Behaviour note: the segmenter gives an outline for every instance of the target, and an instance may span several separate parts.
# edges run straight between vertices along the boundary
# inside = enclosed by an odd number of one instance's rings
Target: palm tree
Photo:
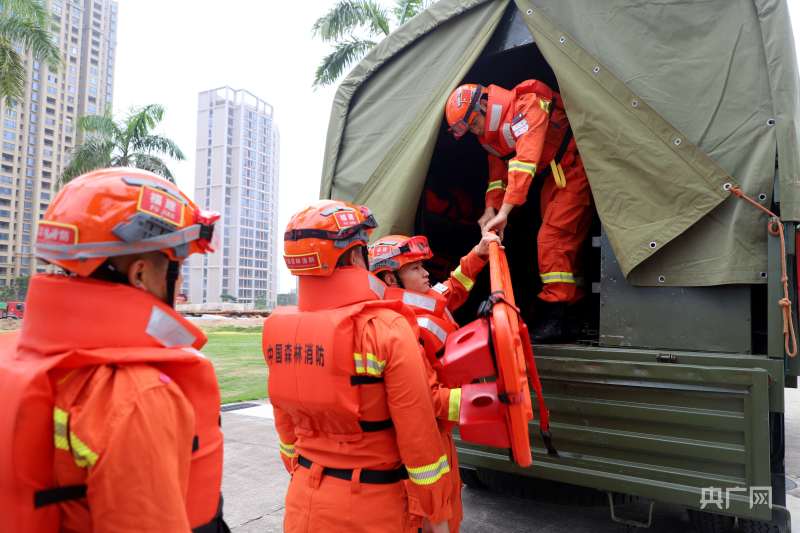
[[[337,4],[313,24],[312,31],[314,36],[319,36],[325,43],[334,43],[334,50],[324,58],[316,70],[313,86],[317,87],[331,85],[355,62],[359,60],[382,39],[393,31],[392,24],[398,27],[430,5],[433,0],[395,0],[395,5],[391,10],[387,10],[376,0],[338,0]]]
[[[78,128],[86,134],[83,142],[73,150],[71,160],[64,170],[61,179],[62,184],[79,175],[98,168],[131,166],[153,172],[175,182],[172,174],[160,156],[165,154],[176,160],[184,160],[185,156],[175,142],[168,138],[150,133],[163,118],[164,109],[162,105],[153,104],[138,108],[132,109],[123,121],[117,122],[108,112],[104,115],[89,115],[81,117],[78,122]]]
[[[0,96],[10,105],[15,100],[21,99],[24,95],[26,73],[20,53],[31,51],[34,60],[45,62],[53,71],[61,66],[60,51],[48,29],[49,15],[41,0],[0,0]]]

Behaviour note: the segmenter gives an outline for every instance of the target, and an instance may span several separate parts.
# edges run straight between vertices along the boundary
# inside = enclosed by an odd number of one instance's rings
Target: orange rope
[[[768,224],[768,231],[770,235],[779,237],[780,244],[781,264],[781,281],[783,288],[784,296],[778,303],[782,310],[783,320],[783,330],[786,354],[790,357],[795,357],[798,350],[797,340],[792,318],[791,300],[789,298],[786,252],[784,232],[784,228],[782,223],[777,215],[747,195],[737,185],[730,188],[731,193],[739,198],[744,200],[765,213],[770,217]]]

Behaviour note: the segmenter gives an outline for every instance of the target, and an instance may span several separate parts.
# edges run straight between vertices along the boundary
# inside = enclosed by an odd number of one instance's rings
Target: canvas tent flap
[[[379,227],[375,235],[412,232],[416,208],[441,122],[444,105],[449,94],[475,61],[493,33],[508,4],[506,0],[493,2],[472,0],[465,2],[438,2],[379,44],[346,78],[336,95],[328,131],[327,149],[320,196],[351,200],[368,205],[379,215]]]
[[[777,141],[770,71],[763,40],[762,21],[775,15],[760,12],[751,0],[714,0],[687,3],[680,0],[649,2],[575,0],[571,2],[521,1],[517,2],[536,41],[557,76],[587,170],[600,217],[624,272],[636,285],[711,285],[731,283],[761,283],[766,266],[766,220],[758,211],[721,191],[723,182],[737,183],[753,197],[763,196],[767,205],[772,196]],[[791,40],[782,42],[781,51],[792,51]],[[651,254],[641,251],[652,242],[657,243]],[[794,215],[788,204],[783,216]],[[641,104],[635,108],[630,104],[635,98]],[[796,88],[796,79],[787,86]]]
[[[734,283],[762,283],[766,264],[766,221],[763,215],[723,190],[726,183],[739,184],[747,194],[772,200],[776,155],[780,169],[779,196],[784,220],[800,220],[800,177],[797,144],[799,98],[796,62],[785,0],[720,0],[596,1],[515,0],[516,6],[557,78],[588,174],[599,215],[625,276],[635,285],[712,285]],[[410,231],[448,93],[459,83],[484,49],[509,3],[505,0],[440,0],[374,48],[341,85],[335,99],[328,132],[321,196],[366,202],[379,214],[380,234]]]

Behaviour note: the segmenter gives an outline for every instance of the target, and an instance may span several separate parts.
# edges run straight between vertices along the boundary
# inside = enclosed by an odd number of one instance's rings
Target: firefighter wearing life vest
[[[538,296],[537,317],[532,334],[534,342],[551,342],[563,340],[572,333],[565,320],[567,306],[579,300],[584,295],[576,283],[577,258],[579,251],[589,232],[592,216],[590,187],[563,105],[560,95],[539,80],[526,80],[510,90],[494,85],[466,84],[458,87],[447,100],[445,115],[451,132],[457,139],[469,132],[473,133],[488,153],[488,184],[485,199],[485,211],[478,221],[483,231],[503,231],[512,208],[524,204],[533,178],[544,180],[540,200],[542,223],[537,237],[539,272],[544,287]]]
[[[443,444],[447,452],[451,468],[451,518],[449,524],[451,533],[458,533],[463,515],[461,496],[461,481],[458,469],[457,453],[451,430],[460,421],[462,388],[447,388],[439,381],[435,369],[439,368],[439,358],[443,355],[446,336],[460,327],[451,314],[466,301],[478,275],[487,263],[489,243],[494,241],[499,242],[497,234],[485,234],[482,239],[460,262],[447,281],[431,286],[428,273],[425,269],[423,262],[434,257],[425,236],[412,236],[392,235],[381,238],[369,247],[370,270],[388,285],[384,298],[400,300],[413,310],[420,333],[419,340],[424,350],[426,366],[435,411]]]
[[[31,279],[26,304],[26,315],[21,332],[0,337],[0,385],[4,398],[0,412],[0,507],[6,531],[25,532],[60,531],[171,532],[228,532],[221,515],[223,439],[219,426],[219,392],[212,364],[197,351],[206,343],[205,334],[172,309],[182,261],[192,253],[208,253],[218,214],[203,212],[173,184],[150,172],[126,168],[96,170],[72,180],[60,191],[37,226],[36,257],[64,270],[62,274],[37,274]]]
[[[298,307],[277,308],[264,322],[263,353],[269,369],[268,387],[280,443],[280,453],[292,477],[286,497],[284,529],[287,533],[315,531],[384,532],[405,532],[421,526],[411,515],[425,517],[425,525],[437,533],[447,531],[451,468],[440,439],[416,332],[412,329],[413,313],[400,302],[382,300],[386,286],[368,270],[367,238],[377,223],[368,208],[326,199],[293,215],[284,236],[284,259],[291,272],[299,277]]]

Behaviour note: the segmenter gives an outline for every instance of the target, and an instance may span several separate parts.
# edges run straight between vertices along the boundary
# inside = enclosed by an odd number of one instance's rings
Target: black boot
[[[564,342],[568,340],[573,336],[572,325],[567,318],[567,304],[560,302],[553,303],[537,302],[536,311],[536,317],[530,329],[530,339],[533,344],[540,344]]]

